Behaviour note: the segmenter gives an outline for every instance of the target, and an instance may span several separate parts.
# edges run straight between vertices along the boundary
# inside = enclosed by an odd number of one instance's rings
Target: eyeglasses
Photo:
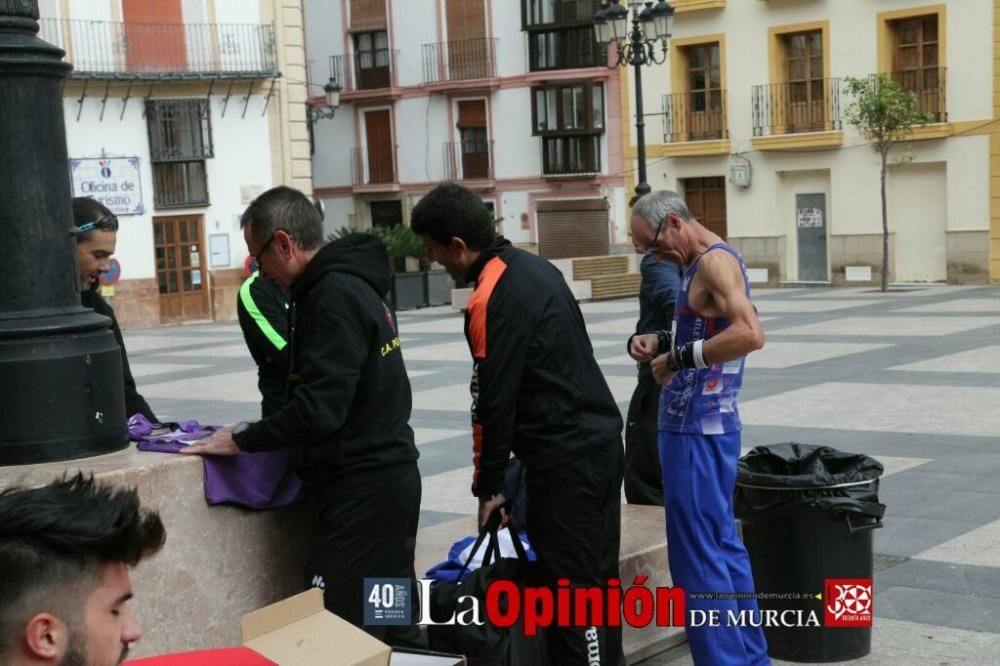
[[[278,231],[282,231],[288,233],[285,229],[277,229],[271,236],[261,249],[255,255],[251,255],[259,268],[262,264],[262,257],[270,247],[274,240]],[[289,240],[294,240],[293,236],[289,234],[288,236]]]
[[[117,231],[119,226],[116,216],[112,215],[107,215],[95,221],[90,221],[76,226],[72,233],[79,234],[83,234],[98,229],[113,231]]]
[[[657,242],[658,238],[667,219],[666,216],[661,219],[656,228],[654,236],[650,244],[644,249],[642,253],[649,256],[654,255],[660,251]]]

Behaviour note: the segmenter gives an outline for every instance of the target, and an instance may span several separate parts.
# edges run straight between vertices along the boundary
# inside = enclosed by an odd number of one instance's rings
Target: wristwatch
[[[669,370],[673,372],[677,372],[683,368],[678,364],[676,356],[676,348],[670,351],[667,355],[666,361],[666,365]]]
[[[233,429],[231,435],[234,442],[239,445],[241,437],[246,433],[251,423],[244,421],[236,424]]]

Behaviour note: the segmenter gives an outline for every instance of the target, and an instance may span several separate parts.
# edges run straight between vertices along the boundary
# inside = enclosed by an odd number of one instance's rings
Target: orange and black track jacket
[[[584,455],[594,447],[616,445],[622,433],[621,414],[596,361],[580,310],[560,271],[545,259],[515,248],[502,237],[483,251],[466,276],[476,287],[466,310],[465,333],[473,358],[473,375],[471,384],[474,463],[473,494],[486,499],[500,492],[511,451],[522,460],[528,472],[559,466]]]

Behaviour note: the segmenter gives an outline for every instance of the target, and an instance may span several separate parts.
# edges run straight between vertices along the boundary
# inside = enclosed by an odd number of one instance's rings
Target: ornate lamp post
[[[325,107],[321,107],[307,106],[308,116],[310,124],[314,124],[321,119],[333,119],[336,110],[340,105],[340,95],[343,89],[341,85],[331,77],[323,89],[326,103]]]
[[[668,45],[674,12],[673,6],[662,0],[656,3],[637,0],[628,0],[629,8],[622,6],[619,0],[611,0],[610,4],[605,4],[594,15],[593,19],[596,41],[606,49],[609,44],[614,43],[616,48],[616,60],[608,64],[609,69],[629,65],[634,66],[638,172],[635,191],[636,199],[650,192],[651,188],[646,181],[646,170],[642,80],[642,67],[646,65],[661,64],[667,60]],[[631,29],[628,23],[631,13]],[[657,44],[660,48],[657,56]]]
[[[3,240],[5,257],[0,263],[0,465],[48,462],[104,453],[126,447],[127,435],[120,352],[107,318],[81,306],[75,257],[75,242],[69,234],[73,223],[61,84],[72,66],[62,61],[63,51],[37,38],[39,12],[36,0],[0,0],[0,165],[0,236]]]

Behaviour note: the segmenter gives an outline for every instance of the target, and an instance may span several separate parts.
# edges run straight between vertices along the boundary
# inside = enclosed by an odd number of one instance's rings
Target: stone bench
[[[623,589],[631,586],[635,575],[649,576],[646,585],[651,588],[671,585],[667,562],[663,508],[633,505],[622,505],[622,520],[620,554],[620,572]],[[418,533],[415,560],[417,576],[421,576],[431,567],[444,559],[455,541],[477,533],[475,516],[468,516],[421,529]],[[632,664],[659,653],[684,641],[683,628],[660,628],[652,624],[644,629],[623,626],[623,640],[627,663]]]
[[[43,485],[66,473],[87,472],[106,483],[137,487],[143,506],[159,511],[168,535],[162,552],[139,565],[132,576],[135,598],[129,603],[146,631],[131,653],[135,657],[241,644],[240,621],[241,615],[302,591],[305,560],[308,554],[308,522],[303,505],[261,512],[230,506],[208,506],[204,498],[203,464],[200,458],[137,451],[134,446],[116,453],[74,461],[0,468],[0,487]],[[669,585],[662,508],[622,505],[621,577],[626,588],[636,574],[649,575],[649,586]],[[416,570],[418,577],[444,557],[455,540],[476,533],[473,516],[421,529],[417,537]],[[683,630],[650,627],[640,630],[625,627],[624,636],[629,663],[657,653],[683,640]]]

